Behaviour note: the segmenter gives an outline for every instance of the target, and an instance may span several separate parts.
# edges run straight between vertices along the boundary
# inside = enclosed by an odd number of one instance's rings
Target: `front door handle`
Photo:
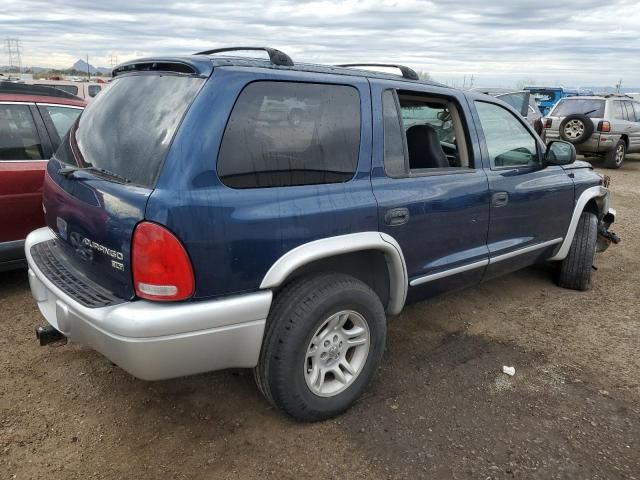
[[[410,215],[408,208],[395,208],[388,210],[385,214],[385,223],[391,226],[395,226],[404,224],[408,222]]]
[[[497,192],[492,195],[492,205],[496,207],[499,207],[504,206],[508,204],[509,196],[507,192]]]

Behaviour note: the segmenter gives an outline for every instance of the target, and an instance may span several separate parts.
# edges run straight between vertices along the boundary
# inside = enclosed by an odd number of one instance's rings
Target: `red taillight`
[[[611,127],[610,122],[606,121],[601,121],[598,123],[597,130],[600,132],[607,133],[611,131]]]
[[[550,118],[545,118],[544,121],[544,128],[546,129],[551,128],[552,124],[552,119]]]
[[[159,225],[148,222],[142,222],[137,225],[133,235],[132,250],[132,264],[133,278],[136,295],[145,299],[161,301],[174,301],[187,299],[193,294],[195,287],[194,277],[191,263],[187,253],[181,243],[171,232]]]

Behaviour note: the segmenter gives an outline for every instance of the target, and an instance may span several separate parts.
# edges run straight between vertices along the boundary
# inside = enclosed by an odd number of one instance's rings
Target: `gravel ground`
[[[32,332],[42,321],[30,296],[25,270],[0,275],[0,382],[0,479],[150,479],[447,478],[548,478],[640,479],[640,241],[640,156],[633,158],[619,171],[606,171],[612,178],[613,204],[620,216],[614,229],[624,242],[598,257],[594,288],[585,294],[555,287],[552,269],[546,266],[534,267],[479,286],[406,308],[401,317],[391,320],[384,366],[363,400],[341,418],[318,424],[296,424],[269,407],[259,394],[248,371],[228,371],[154,383],[136,380],[92,351],[77,345],[40,348]],[[500,373],[503,364],[516,367],[514,378]]]

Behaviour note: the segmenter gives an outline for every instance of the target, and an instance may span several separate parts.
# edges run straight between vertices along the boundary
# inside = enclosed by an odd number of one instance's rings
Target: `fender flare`
[[[406,264],[401,248],[395,239],[387,234],[379,232],[360,232],[316,240],[299,246],[282,255],[269,269],[261,282],[260,289],[272,289],[282,285],[289,275],[299,268],[314,261],[343,254],[367,250],[380,250],[384,255],[389,275],[389,301],[387,307],[387,312],[392,315],[399,314],[405,303],[408,287],[408,277]]]
[[[595,186],[586,189],[580,196],[576,203],[566,236],[556,254],[548,260],[555,261],[560,261],[565,259],[569,252],[578,224],[581,215],[585,207],[590,200],[595,198],[600,214],[600,218],[607,212],[609,200],[609,190],[602,186]]]

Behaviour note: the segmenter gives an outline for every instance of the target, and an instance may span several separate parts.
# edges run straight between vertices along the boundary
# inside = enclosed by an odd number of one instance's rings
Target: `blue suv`
[[[300,421],[316,421],[341,413],[360,397],[381,362],[385,345],[387,315],[398,315],[406,303],[477,283],[545,260],[558,263],[559,285],[580,290],[590,288],[594,253],[607,247],[613,237],[607,230],[615,217],[603,179],[587,163],[575,161],[575,147],[563,141],[544,144],[515,109],[495,98],[420,80],[413,70],[399,65],[401,76],[367,71],[371,64],[340,66],[296,64],[283,52],[267,48],[268,60],[218,55],[234,49],[218,49],[182,57],[141,59],[117,66],[113,81],[83,112],[48,165],[42,202],[48,227],[31,232],[25,245],[32,293],[47,324],[36,331],[41,344],[68,339],[92,347],[137,378],[157,380],[228,368],[252,368],[261,393],[273,404]]]

